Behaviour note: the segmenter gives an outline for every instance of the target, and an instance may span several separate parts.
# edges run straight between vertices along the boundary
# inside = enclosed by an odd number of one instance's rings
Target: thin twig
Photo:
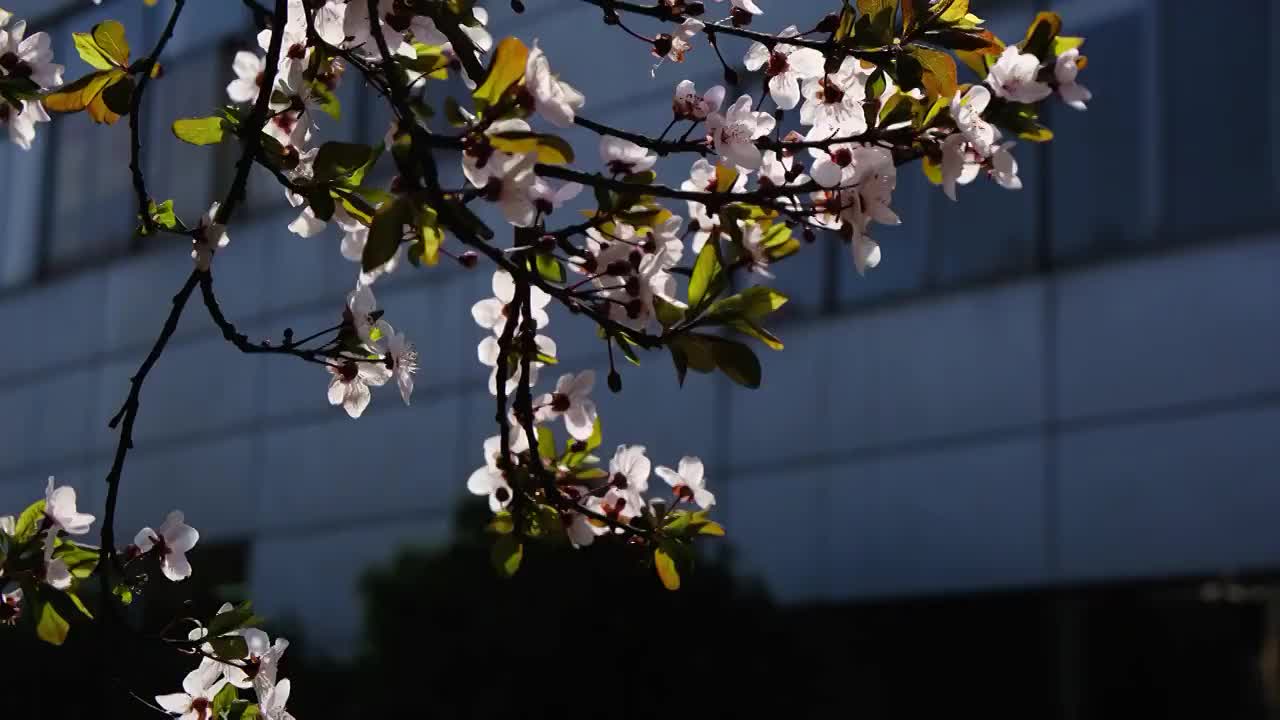
[[[162,52],[172,37],[178,19],[185,5],[185,0],[175,0],[174,6],[164,30],[150,54],[133,65],[130,69],[140,74],[130,101],[130,118],[131,152],[130,166],[133,186],[137,199],[145,236],[155,232],[155,224],[149,210],[150,200],[141,161],[141,125],[140,110],[144,93],[149,84],[153,70]]]

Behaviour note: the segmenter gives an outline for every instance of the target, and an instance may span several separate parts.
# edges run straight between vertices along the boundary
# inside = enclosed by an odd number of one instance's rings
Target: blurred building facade
[[[696,374],[679,391],[668,360],[656,354],[624,372],[624,393],[601,399],[606,443],[645,443],[657,463],[673,464],[683,454],[702,454],[741,565],[787,602],[840,601],[1274,569],[1279,568],[1280,338],[1273,316],[1280,307],[1279,123],[1280,13],[1269,0],[1229,0],[1209,14],[1195,4],[1137,0],[1067,0],[1057,5],[1093,62],[1082,78],[1096,97],[1088,114],[1053,106],[1054,144],[1016,149],[1026,188],[1015,194],[978,181],[953,205],[912,167],[902,172],[896,199],[903,226],[879,230],[884,264],[861,279],[837,243],[819,243],[779,268],[779,283],[794,298],[776,329],[788,346],[782,354],[760,350],[766,381],[756,392]],[[440,540],[493,422],[468,307],[488,294],[489,273],[444,266],[379,280],[379,301],[423,351],[423,367],[412,407],[385,391],[358,423],[326,404],[326,375],[285,358],[243,356],[225,342],[197,304],[147,383],[122,489],[117,531],[123,536],[181,506],[208,545],[224,546],[263,615],[297,616],[319,647],[343,648],[358,632],[357,576],[400,544]],[[16,512],[39,495],[49,473],[80,488],[86,510],[101,506],[115,435],[107,427],[188,269],[187,248],[169,238],[134,238],[126,123],[106,129],[74,116],[43,127],[31,152],[0,144],[0,320],[15,341],[0,362],[0,508]],[[254,338],[332,326],[355,273],[331,235],[302,240],[284,229],[292,216],[269,177],[231,230],[232,244],[214,266],[224,311]],[[206,114],[224,101],[233,51],[254,46],[240,2],[190,2],[160,81],[147,96],[146,155],[150,188],[192,219],[227,187],[232,153],[181,145],[167,130],[174,118]],[[564,78],[587,93],[589,117],[622,127],[661,128],[671,87],[690,72],[700,85],[718,80],[718,65],[663,66],[651,80],[648,56],[575,0],[536,0],[522,17],[494,6],[493,34],[539,38]],[[125,22],[137,56],[152,43],[168,12],[132,0],[86,9],[88,3],[6,0],[7,8],[53,34],[70,80],[84,72],[69,35],[109,16]],[[324,136],[376,140],[387,116],[361,97],[353,73],[341,122],[325,125]],[[562,313],[550,325],[565,367],[604,367],[604,350]],[[1038,3],[974,4],[1004,37],[1019,37]],[[808,0],[767,7],[762,25],[817,17],[827,6]],[[1200,63],[1187,50],[1229,36],[1234,50]],[[593,155],[590,135],[574,135],[584,159]]]

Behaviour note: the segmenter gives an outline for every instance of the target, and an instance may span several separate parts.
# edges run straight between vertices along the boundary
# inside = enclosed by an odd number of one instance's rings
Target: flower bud
[[[616,393],[614,394],[621,392],[622,388],[622,381],[619,373],[615,370],[611,370],[607,378],[608,386],[611,392]]]
[[[457,259],[460,264],[468,269],[476,267],[478,260],[478,255],[476,252],[468,250],[459,255]]]

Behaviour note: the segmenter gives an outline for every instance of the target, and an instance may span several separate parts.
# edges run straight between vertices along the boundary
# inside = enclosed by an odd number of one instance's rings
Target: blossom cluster
[[[477,325],[492,332],[478,344],[478,357],[490,370],[490,394],[508,396],[525,384],[531,396],[530,421],[521,423],[520,408],[510,412],[505,449],[501,433],[485,440],[483,450],[485,464],[473,471],[466,484],[470,493],[487,497],[491,511],[502,514],[513,504],[541,489],[526,468],[547,463],[556,478],[556,496],[542,499],[554,504],[566,536],[575,548],[591,544],[599,536],[622,533],[636,518],[663,519],[682,503],[691,502],[705,512],[715,504],[715,496],[707,490],[702,461],[690,455],[681,459],[676,470],[662,465],[653,470],[644,445],[619,445],[605,470],[592,467],[601,461],[590,452],[600,445],[600,419],[592,395],[596,378],[593,370],[562,374],[551,391],[532,397],[540,368],[555,360],[555,342],[545,335],[535,335],[537,359],[524,363],[504,360],[499,336],[513,337],[521,309],[516,302],[517,286],[509,273],[496,271],[492,283],[494,296],[480,301],[471,308]],[[549,296],[537,288],[528,288],[529,317],[537,331],[547,327]],[[646,498],[651,470],[666,481],[673,491],[670,502]],[[549,424],[562,419],[568,442],[564,454],[555,453]],[[529,377],[520,376],[527,363]]]
[[[47,122],[51,119],[39,99],[40,93],[62,86],[64,66],[53,63],[52,43],[47,33],[41,32],[26,35],[26,21],[13,19],[12,14],[0,8],[0,124],[6,127],[11,141],[25,150],[30,148],[36,134],[36,123]]]
[[[89,533],[97,517],[79,511],[75,488],[57,485],[53,476],[48,478],[45,495],[18,516],[0,516],[0,625],[17,625],[25,620],[36,624],[41,639],[60,645],[70,630],[69,621],[60,615],[52,593],[64,593],[88,619],[93,617],[80,594],[81,584],[98,570],[101,549],[78,540]],[[272,644],[263,631],[243,625],[254,616],[227,603],[207,625],[194,618],[184,646],[202,657],[199,666],[183,679],[183,692],[158,696],[155,701],[165,710],[191,720],[205,720],[217,716],[212,709],[235,698],[235,689],[254,689],[259,713],[268,720],[282,720],[291,717],[284,708],[291,688],[287,679],[277,681],[277,668],[288,641],[279,637]],[[175,509],[157,528],[145,527],[137,532],[132,543],[114,553],[122,578],[115,595],[126,598],[149,579],[145,566],[153,562],[167,581],[180,582],[190,577],[194,571],[186,555],[199,543],[199,532],[185,522],[184,513]]]
[[[652,74],[707,44],[725,69],[726,85],[739,85],[723,41],[748,40],[742,63],[762,90],[731,97],[724,84],[703,88],[681,79],[671,93],[671,122],[655,137],[590,120],[586,95],[568,81],[538,40],[494,39],[486,28],[490,15],[470,2],[426,3],[397,0],[277,0],[257,8],[265,27],[231,63],[226,104],[212,115],[173,122],[175,136],[197,146],[239,139],[241,158],[229,193],[189,226],[147,189],[135,122],[132,171],[142,233],[164,232],[189,242],[194,268],[125,405],[117,461],[129,451],[139,389],[196,289],[225,338],[244,352],[281,354],[325,367],[328,403],[359,419],[379,386],[393,386],[408,405],[421,361],[413,344],[386,320],[372,289],[389,274],[450,259],[467,269],[492,262],[491,296],[472,305],[472,318],[486,333],[476,349],[497,406],[498,433],[483,442],[483,463],[465,482],[471,494],[488,498],[497,570],[510,576],[520,565],[525,540],[565,541],[577,547],[615,539],[646,549],[664,586],[677,590],[699,537],[725,534],[709,516],[716,503],[698,456],[655,468],[644,444],[620,444],[605,463],[594,368],[560,374],[553,385],[538,382],[559,359],[549,328],[554,307],[593,323],[609,360],[608,389],[623,389],[614,351],[638,365],[641,351],[668,351],[681,384],[689,371],[722,374],[747,388],[761,385],[761,363],[746,339],[780,351],[783,342],[765,326],[788,298],[769,286],[779,264],[822,236],[848,245],[859,274],[882,261],[871,227],[901,223],[893,203],[899,167],[915,161],[948,198],[983,174],[1005,189],[1020,189],[1014,141],[1045,142],[1053,135],[1039,120],[1039,105],[1053,96],[1082,111],[1093,98],[1081,81],[1083,38],[1062,35],[1057,14],[1039,13],[1021,42],[1007,45],[985,28],[966,0],[845,2],[805,32],[793,24],[774,34],[745,29],[764,13],[755,0],[731,0],[723,19],[702,21],[703,3],[659,0],[653,6],[586,0],[659,60]],[[186,556],[200,537],[177,510],[118,550],[108,521],[101,549],[78,542],[96,519],[77,510],[75,492],[50,480],[44,497],[17,517],[0,518],[0,623],[36,617],[37,635],[60,644],[69,626],[50,600],[60,592],[88,616],[78,583],[95,573],[122,603],[155,565],[167,580],[181,581],[193,573]],[[288,329],[282,342],[252,343],[223,316],[213,290],[213,261],[232,249],[228,229],[255,165],[270,172],[293,210],[285,230],[307,239],[336,226],[339,254],[358,265],[335,326],[299,339]],[[184,6],[177,2],[154,51],[132,61],[123,25],[109,20],[75,36],[75,48],[92,72],[65,85],[49,39],[0,9],[0,118],[14,143],[28,149],[49,113],[87,112],[95,122],[111,123],[139,109],[148,80],[162,81],[158,59]],[[154,698],[164,711],[192,720],[254,712],[270,720],[288,718],[289,682],[276,674],[287,640],[269,640],[248,605],[228,606],[167,643],[201,661],[176,692]],[[350,74],[389,104],[394,120],[375,142],[317,141],[325,116],[339,116],[338,88]],[[600,136],[589,159],[579,163],[567,128],[581,128]],[[673,184],[658,182],[673,155],[690,159]],[[113,518],[122,462],[111,471],[105,518]],[[650,36],[629,27],[623,15],[657,21],[662,30]],[[468,90],[460,99],[432,84],[453,74]],[[667,498],[649,492],[652,474],[670,486]],[[959,83],[957,60],[972,70],[976,83]],[[452,131],[423,123],[431,115],[447,119]],[[510,243],[500,242],[491,222],[507,230]]]

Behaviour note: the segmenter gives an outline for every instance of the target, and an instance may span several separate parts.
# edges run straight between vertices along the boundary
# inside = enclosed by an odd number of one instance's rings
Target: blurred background
[[[1064,34],[1088,36],[1083,82],[1095,95],[1087,114],[1047,102],[1054,143],[1016,148],[1025,190],[1012,194],[979,179],[953,205],[913,166],[902,169],[894,202],[903,226],[877,229],[883,264],[860,278],[841,243],[826,237],[775,269],[791,301],[776,328],[787,350],[762,355],[764,387],[748,392],[718,377],[694,375],[679,390],[668,360],[657,353],[624,370],[624,393],[600,397],[606,444],[644,443],[657,464],[701,454],[728,534],[673,597],[621,547],[572,554],[538,548],[514,581],[500,582],[488,567],[483,517],[464,485],[494,427],[469,306],[489,294],[489,272],[451,266],[398,272],[375,287],[388,319],[417,343],[424,360],[412,408],[383,391],[358,423],[325,402],[326,375],[287,358],[240,356],[195,306],[148,382],[123,483],[117,531],[126,537],[179,506],[202,534],[192,581],[142,599],[142,616],[184,601],[206,608],[246,597],[295,642],[285,661],[298,717],[364,716],[406,707],[444,717],[646,717],[675,710],[722,718],[766,710],[801,716],[913,717],[941,710],[1047,718],[1163,717],[1280,718],[1280,600],[1266,584],[1280,566],[1280,332],[1280,243],[1278,239],[1280,8],[1268,0],[1198,3],[1149,0],[1063,0]],[[101,128],[76,115],[42,126],[31,152],[0,143],[0,321],[14,344],[0,361],[0,508],[15,513],[40,496],[47,474],[79,488],[82,509],[100,513],[115,436],[107,427],[189,267],[188,248],[170,237],[135,238],[126,123]],[[191,0],[146,102],[144,148],[150,188],[191,223],[229,185],[236,147],[186,147],[168,131],[174,118],[206,115],[224,101],[234,51],[255,48],[250,14],[234,0]],[[226,315],[256,338],[334,325],[357,269],[339,256],[337,235],[301,239],[285,229],[294,216],[271,177],[260,175],[215,267]],[[586,117],[652,134],[666,125],[673,85],[688,76],[701,87],[722,81],[713,53],[701,42],[685,65],[651,66],[643,45],[600,23],[598,10],[572,0],[528,0],[524,15],[492,5],[492,34],[538,38],[560,75],[587,95]],[[124,23],[136,57],[146,54],[167,17],[169,2],[4,0],[6,8],[52,34],[69,81],[86,72],[69,34],[111,17]],[[340,123],[323,117],[318,139],[378,140],[390,118],[349,73]],[[564,368],[606,367],[604,351],[588,327],[561,312],[550,324]],[[972,9],[1006,40],[1017,41],[1043,2],[974,0]],[[834,2],[762,0],[761,29],[814,24]],[[86,683],[74,716],[147,713],[103,680]],[[171,661],[119,669],[142,696],[175,690],[183,673]],[[101,661],[74,641],[70,655],[36,647],[0,688],[60,663]],[[584,167],[594,164],[594,136],[570,132]],[[685,176],[687,158],[661,165],[671,184]],[[725,57],[739,65],[746,43],[724,41]]]

